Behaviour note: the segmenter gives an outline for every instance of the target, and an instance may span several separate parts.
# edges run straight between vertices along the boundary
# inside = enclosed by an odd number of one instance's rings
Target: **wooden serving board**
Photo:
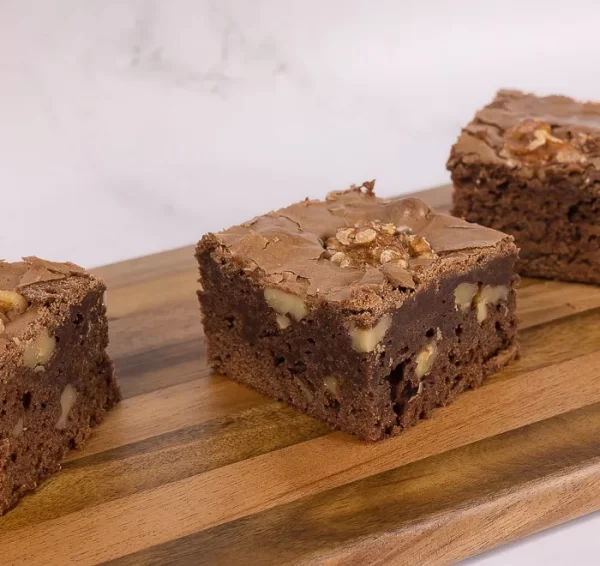
[[[522,357],[503,372],[401,436],[378,444],[364,444],[222,377],[206,368],[200,317],[195,294],[197,271],[190,247],[97,269],[107,282],[112,349],[125,400],[95,432],[84,450],[70,454],[62,470],[0,521],[0,564],[90,564],[113,560],[115,564],[409,564],[447,564],[600,508],[600,287],[525,279],[519,290]],[[449,203],[448,187],[422,193],[425,199],[442,209]]]

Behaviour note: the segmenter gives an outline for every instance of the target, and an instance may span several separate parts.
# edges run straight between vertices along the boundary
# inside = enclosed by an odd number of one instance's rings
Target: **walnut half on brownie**
[[[455,189],[453,214],[513,235],[521,251],[517,266],[522,275],[600,284],[600,103],[581,103],[563,96],[538,97],[517,91],[498,91],[494,101],[477,113],[474,118],[463,130],[452,150],[448,163]]]
[[[54,263],[31,257],[17,263],[0,262],[0,515],[12,506],[27,492],[35,489],[39,481],[60,468],[60,462],[69,449],[81,446],[95,426],[119,399],[120,395],[112,364],[106,352],[108,341],[108,326],[103,298],[105,289],[103,282],[72,263]]]
[[[210,363],[215,370],[346,432],[372,442],[396,434],[430,414],[433,408],[450,403],[461,391],[480,385],[483,379],[516,356],[515,283],[513,268],[518,252],[511,236],[435,212],[419,199],[386,200],[374,197],[372,182],[329,195],[325,201],[305,201],[265,215],[219,233],[205,235],[196,247],[203,289],[199,293]]]

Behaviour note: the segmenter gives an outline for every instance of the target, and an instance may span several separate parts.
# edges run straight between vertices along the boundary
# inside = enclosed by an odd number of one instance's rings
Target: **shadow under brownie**
[[[40,481],[60,468],[60,462],[69,449],[80,447],[120,396],[111,361],[106,353],[108,342],[108,326],[103,298],[105,289],[103,282],[73,264],[54,263],[27,257],[24,262],[0,264],[0,515],[10,508],[26,493],[34,489]]]
[[[486,376],[503,366],[516,355],[515,276],[512,271],[518,251],[510,236],[445,215],[437,214],[418,199],[383,200],[374,196],[372,182],[327,196],[325,201],[305,201],[216,234],[207,234],[197,246],[202,288],[199,294],[210,362],[215,370],[344,431],[371,442],[396,434],[429,415],[434,408],[448,403],[465,389],[478,386]]]
[[[472,122],[465,127],[452,150],[448,163],[455,189],[453,199],[453,215],[512,234],[521,250],[518,271],[526,276],[600,284],[600,103],[580,103],[563,96],[538,97],[520,92],[503,90],[498,93],[494,101],[476,114]]]

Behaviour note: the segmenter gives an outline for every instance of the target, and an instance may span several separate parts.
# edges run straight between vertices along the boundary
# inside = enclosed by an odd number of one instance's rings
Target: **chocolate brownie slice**
[[[468,220],[512,234],[521,250],[518,268],[523,275],[600,284],[600,103],[579,103],[570,98],[559,96],[538,97],[520,92],[503,90],[498,93],[494,101],[476,114],[472,122],[466,126],[452,149],[448,164],[455,188],[453,213]]]
[[[101,281],[74,264],[50,262],[31,257],[19,263],[0,263],[0,515],[15,504],[25,493],[34,489],[40,481],[60,468],[60,462],[70,448],[80,447],[89,435],[92,427],[99,423],[107,412],[119,399],[119,391],[112,364],[106,352],[108,341],[108,326],[103,298],[106,286]]]
[[[386,200],[374,197],[372,182],[327,196],[326,201],[305,201],[265,215],[219,233],[205,235],[196,247],[203,289],[199,293],[210,362],[215,370],[346,432],[371,441],[395,435],[430,414],[433,408],[450,403],[461,391],[480,385],[483,379],[516,356],[515,282],[513,267],[518,251],[511,236],[435,212],[419,199]]]

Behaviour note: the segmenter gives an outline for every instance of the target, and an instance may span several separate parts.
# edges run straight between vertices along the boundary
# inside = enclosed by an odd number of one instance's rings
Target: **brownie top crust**
[[[0,260],[0,290],[13,291],[17,291],[37,283],[63,279],[70,276],[76,276],[90,278],[91,276],[82,268],[72,263],[67,262],[63,263],[52,262],[31,256],[23,258],[23,262],[17,262],[11,263]]]
[[[36,257],[25,257],[22,262],[11,262],[0,261],[0,368],[8,367],[4,357],[16,354],[23,349],[23,341],[34,337],[40,330],[55,326],[64,318],[67,310],[64,306],[82,301],[90,291],[104,292],[105,287],[103,282],[75,264],[50,262]]]
[[[359,187],[353,186],[349,190],[329,193],[325,200],[306,200],[259,217],[216,234],[206,234],[198,244],[197,256],[209,251],[215,260],[234,265],[255,280],[259,286],[278,288],[312,300],[342,302],[347,308],[380,310],[403,301],[406,296],[450,268],[460,270],[467,257],[478,251],[499,247],[506,253],[516,252],[512,238],[502,233],[443,214],[436,213],[417,198],[391,199],[377,198],[374,193],[374,182],[368,182]]]
[[[452,169],[458,162],[502,165],[512,169],[522,170],[525,175],[533,169],[553,167],[580,171],[585,169],[600,170],[600,103],[580,102],[564,96],[552,96],[540,97],[514,90],[500,90],[492,103],[476,113],[475,117],[463,130],[451,152],[447,168]]]

